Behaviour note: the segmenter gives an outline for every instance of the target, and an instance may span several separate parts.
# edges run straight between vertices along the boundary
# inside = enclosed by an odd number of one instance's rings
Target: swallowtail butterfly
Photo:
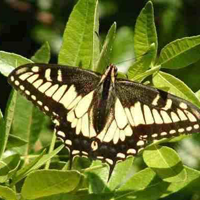
[[[150,142],[156,139],[167,138],[185,133],[189,134],[192,133],[200,132],[200,109],[195,106],[191,103],[185,100],[168,93],[142,84],[119,78],[117,78],[117,68],[113,65],[109,66],[103,75],[87,70],[81,69],[76,67],[48,64],[27,64],[17,68],[11,72],[8,78],[9,83],[35,105],[39,107],[43,112],[50,116],[54,123],[57,137],[61,139],[69,150],[71,157],[71,162],[74,156],[85,156],[104,161],[110,165],[110,176],[115,165],[119,161],[124,160],[131,155],[135,155]]]

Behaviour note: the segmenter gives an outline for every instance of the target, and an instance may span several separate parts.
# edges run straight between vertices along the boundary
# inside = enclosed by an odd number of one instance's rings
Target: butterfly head
[[[112,64],[109,65],[109,67],[108,65],[105,73],[106,75],[106,71],[108,75],[110,72],[111,77],[117,77],[117,71],[118,71],[116,66]]]
[[[105,72],[102,76],[100,83],[107,79],[111,79],[111,80],[114,85],[115,79],[117,76],[117,67],[115,65],[111,64],[107,67],[107,68]]]

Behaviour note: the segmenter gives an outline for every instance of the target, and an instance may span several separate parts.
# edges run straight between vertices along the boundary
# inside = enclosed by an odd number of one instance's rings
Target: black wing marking
[[[46,64],[27,64],[17,68],[9,75],[8,80],[11,85],[22,94],[25,95],[28,100],[32,101],[34,105],[38,106],[42,111],[51,117],[55,124],[56,134],[65,144],[72,154],[71,159],[76,155],[84,155],[88,156],[91,148],[91,138],[97,134],[92,127],[91,108],[93,98],[93,94],[100,80],[101,76],[96,73],[78,68],[58,65]]]
[[[100,77],[95,73],[77,68],[65,66],[48,64],[28,64],[21,66],[12,71],[8,78],[8,81],[15,89],[19,91],[48,115],[54,119],[58,115],[63,117],[69,110],[65,108],[76,99],[79,95],[83,97],[91,91],[94,90],[100,79]],[[67,91],[69,95],[67,97]],[[64,100],[69,99],[66,101]]]

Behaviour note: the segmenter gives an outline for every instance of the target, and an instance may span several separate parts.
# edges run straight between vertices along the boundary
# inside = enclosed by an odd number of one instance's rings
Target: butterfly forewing
[[[74,101],[83,97],[91,91],[94,90],[99,81],[99,76],[89,71],[79,70],[81,69],[65,66],[52,65],[42,64],[27,64],[16,69],[9,75],[8,80],[13,86],[23,94],[36,105],[40,107],[44,112],[54,118],[55,116],[64,117],[73,105]]]

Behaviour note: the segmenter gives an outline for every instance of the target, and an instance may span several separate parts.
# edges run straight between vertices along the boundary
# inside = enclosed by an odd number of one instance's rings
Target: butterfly
[[[75,156],[84,156],[104,161],[110,166],[109,178],[110,177],[116,163],[124,160],[129,156],[134,156],[142,149],[152,141],[175,136],[200,132],[200,109],[191,103],[183,99],[158,89],[135,82],[117,77],[117,68],[113,65],[108,66],[103,75],[95,72],[75,67],[51,64],[45,64],[31,63],[19,67],[12,71],[7,79],[9,83],[35,105],[41,109],[46,115],[50,116],[54,123],[57,137],[61,139],[70,153],[70,164]]]

